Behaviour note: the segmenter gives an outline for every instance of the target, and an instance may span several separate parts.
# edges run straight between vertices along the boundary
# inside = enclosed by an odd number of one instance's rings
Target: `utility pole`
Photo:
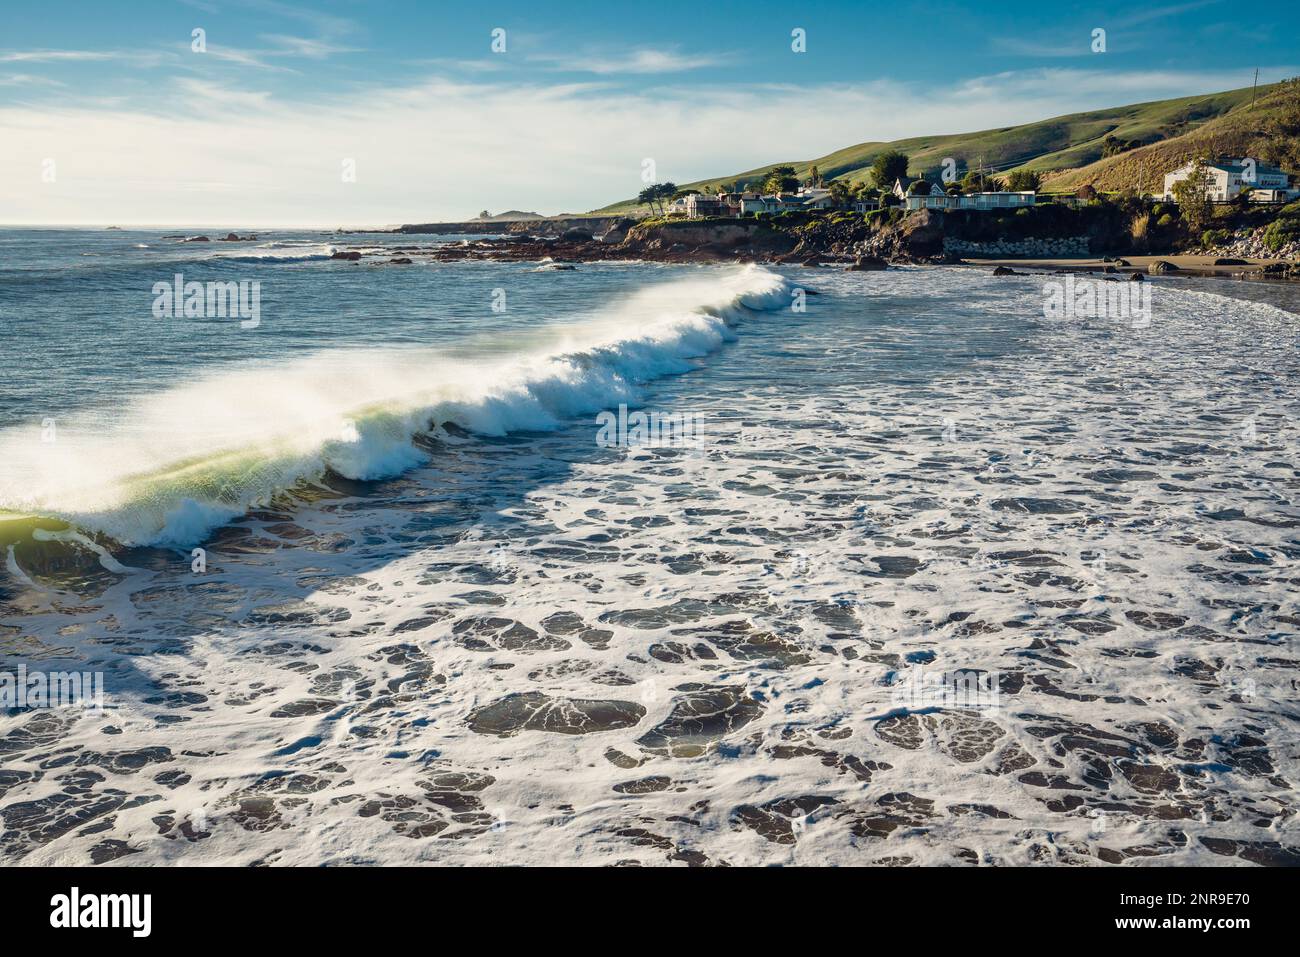
[[[1252,93],[1251,106],[1253,107],[1255,101],[1259,70],[1256,68],[1254,72],[1254,81],[1252,87]]]

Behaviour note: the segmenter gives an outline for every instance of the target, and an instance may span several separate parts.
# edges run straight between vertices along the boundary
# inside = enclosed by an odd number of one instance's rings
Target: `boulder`
[[[201,236],[188,237],[183,240],[185,242],[210,242],[210,238],[204,235],[199,235]]]
[[[390,264],[411,264],[412,260],[407,257],[397,257],[389,260]]]
[[[1248,262],[1244,259],[1228,257],[1215,258],[1213,265],[1218,266],[1241,266],[1248,265]]]
[[[997,266],[993,271],[992,275],[997,276],[1002,276],[1019,275],[1012,269],[1005,266]]]
[[[354,251],[335,251],[331,257],[332,259],[352,261],[359,261],[362,257],[360,252]]]
[[[1179,267],[1171,262],[1164,260],[1157,260],[1149,265],[1148,270],[1148,274],[1157,275],[1179,271]]]
[[[910,214],[899,223],[900,241],[902,245],[911,255],[925,257],[942,254],[944,234],[944,220],[941,210],[921,209]]]
[[[588,230],[577,227],[573,227],[564,231],[559,238],[566,242],[592,242],[593,238],[592,233]]]
[[[888,265],[884,259],[873,256],[863,256],[857,258],[854,263],[847,267],[847,271],[878,271],[887,269]]]
[[[1128,278],[1130,282],[1140,282],[1144,281],[1144,276],[1139,272],[1135,272],[1130,274]]]

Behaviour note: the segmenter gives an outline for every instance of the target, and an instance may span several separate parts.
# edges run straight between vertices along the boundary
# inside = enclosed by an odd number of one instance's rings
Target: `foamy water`
[[[924,268],[865,274],[633,266],[533,276],[527,320],[489,333],[465,325],[437,346],[382,342],[232,364],[141,390],[90,434],[79,479],[23,450],[21,428],[4,432],[1,461],[27,468],[20,508],[73,520],[11,541],[0,640],[8,662],[105,670],[105,711],[27,711],[0,719],[0,852],[8,862],[449,863],[1294,863],[1297,526],[1295,318],[1277,287],[1158,282],[1151,326],[1043,320],[1041,280]],[[618,405],[700,417],[704,439],[686,448],[601,446],[596,412]],[[213,497],[191,475],[158,484],[180,461],[212,461],[297,462],[239,501]],[[469,264],[423,278],[430,299],[455,269],[510,289],[516,274]],[[175,522],[182,503],[229,510],[186,529]],[[943,676],[960,676],[974,696],[945,697]],[[789,309],[793,288],[813,288],[804,314]],[[127,506],[149,475],[151,509]],[[192,544],[205,548],[206,570],[192,571]],[[269,268],[340,270],[334,263]]]

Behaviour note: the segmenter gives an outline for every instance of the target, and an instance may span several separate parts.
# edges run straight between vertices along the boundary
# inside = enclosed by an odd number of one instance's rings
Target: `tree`
[[[819,171],[817,166],[814,165],[810,168],[808,176],[805,182],[807,186],[815,188],[821,188],[824,184],[824,178]]]
[[[890,150],[877,155],[871,166],[872,177],[876,186],[884,191],[891,188],[896,180],[907,178],[908,157],[902,153],[894,150]]]
[[[1190,229],[1195,233],[1200,233],[1211,218],[1211,206],[1208,196],[1211,180],[1203,160],[1198,159],[1187,177],[1173,185],[1172,192],[1175,200],[1178,204],[1181,217]]]
[[[850,200],[850,190],[847,184],[839,180],[835,180],[830,183],[829,188],[829,195],[832,202],[837,206],[844,206],[848,204]]]
[[[1037,191],[1041,184],[1041,176],[1036,172],[1028,170],[1015,170],[1006,176],[1006,188],[1011,191]]]
[[[793,166],[783,165],[772,168],[764,179],[762,185],[762,191],[766,193],[774,193],[791,192],[797,190],[799,184]]]
[[[997,183],[989,172],[978,170],[969,170],[963,177],[961,181],[961,188],[963,193],[972,193],[996,191]]]
[[[664,200],[672,198],[677,191],[675,183],[668,182],[661,184],[653,184],[642,189],[638,195],[638,203],[645,205],[653,212],[657,206],[660,216],[665,215]]]
[[[1112,134],[1107,134],[1102,141],[1102,157],[1111,157],[1136,148],[1142,145],[1140,141],[1136,140],[1122,140],[1116,137]]]
[[[908,195],[930,195],[932,187],[930,183],[924,179],[917,179],[909,184],[908,191]]]

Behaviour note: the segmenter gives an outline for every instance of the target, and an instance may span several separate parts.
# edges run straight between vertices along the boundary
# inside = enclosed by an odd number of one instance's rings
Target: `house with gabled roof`
[[[1253,202],[1285,202],[1300,196],[1300,189],[1292,188],[1289,175],[1279,167],[1257,161],[1248,157],[1233,159],[1221,159],[1203,164],[1206,176],[1205,193],[1210,202],[1226,202],[1237,198],[1245,188],[1251,190],[1250,197]],[[1191,176],[1199,164],[1194,160],[1164,175],[1164,199],[1173,199],[1173,186]]]

